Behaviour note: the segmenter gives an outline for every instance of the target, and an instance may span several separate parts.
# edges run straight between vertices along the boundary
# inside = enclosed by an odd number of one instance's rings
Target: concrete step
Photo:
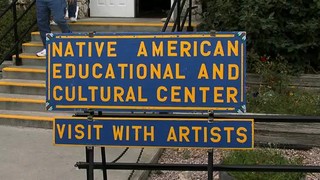
[[[19,54],[19,56],[22,60],[22,64],[28,66],[46,66],[46,57],[37,57],[35,53],[23,53]],[[17,64],[15,63],[16,61],[16,57],[14,54],[13,59],[14,64]]]
[[[20,94],[37,95],[43,95],[43,97],[46,93],[45,85],[45,81],[37,80],[32,80],[14,79],[1,79],[0,82],[0,93]]]
[[[52,123],[54,119],[54,117],[70,117],[75,113],[69,112],[48,112],[28,111],[7,110],[0,110],[0,125],[21,126],[31,127],[44,128],[52,128]]]
[[[13,65],[13,62],[10,60],[7,60],[3,61],[3,62],[0,66],[0,71],[3,71],[4,68],[8,67]]]
[[[0,93],[0,110],[11,110],[30,111],[46,111],[45,102],[45,96],[35,95],[12,94],[4,93]]]
[[[160,32],[163,26],[163,22],[160,21],[160,19],[143,19],[139,20],[138,18],[131,19],[131,18],[122,19],[118,18],[111,18],[107,19],[101,18],[88,18],[86,19],[81,19],[79,20],[75,23],[69,23],[70,29],[74,32],[94,32],[92,31],[101,32]],[[31,35],[31,41],[36,41],[41,42],[40,33],[38,32],[32,32]],[[52,32],[60,32],[59,26],[53,25],[51,27]],[[173,26],[173,23],[169,23],[168,26],[168,31],[170,31],[172,26]]]
[[[46,80],[46,67],[42,66],[9,66],[11,67],[6,67],[2,69],[2,74],[4,79],[16,79],[35,80]]]
[[[164,23],[161,19],[157,18],[84,18],[79,20],[75,23],[69,23],[70,29],[74,32],[94,32],[92,31],[101,32],[161,32],[163,27]],[[41,40],[39,32],[34,32],[30,34],[32,35],[31,41],[37,41],[41,42]],[[59,27],[55,25],[51,26],[52,32],[60,32]],[[173,26],[173,22],[169,22],[166,32],[171,32]],[[198,24],[198,22],[192,22],[192,25],[195,31]],[[186,31],[187,23],[185,25],[184,31]]]
[[[123,21],[115,20],[111,22],[111,20],[104,22],[92,21],[97,19],[90,20],[92,19],[84,19],[80,20],[75,23],[69,23],[69,26],[72,32],[90,32],[94,31],[99,32],[160,32],[162,28],[164,23],[159,20],[150,22],[130,22],[130,19]],[[57,26],[51,26],[52,31],[60,31],[59,27]],[[171,28],[173,25],[171,22],[169,25]]]
[[[31,32],[31,40],[32,42],[36,42],[43,43],[41,41],[40,34],[37,30],[36,32]]]
[[[43,48],[43,46],[41,42],[39,41],[30,41],[32,42],[24,43],[22,45],[22,51],[25,53],[35,53],[41,51]]]

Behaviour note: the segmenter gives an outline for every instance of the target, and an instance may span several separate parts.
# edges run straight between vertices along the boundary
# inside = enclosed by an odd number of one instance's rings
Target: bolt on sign
[[[91,34],[87,33],[71,34],[47,34],[47,78],[46,109],[51,110],[84,110],[88,109],[108,111],[114,110],[131,111],[204,111],[211,110],[215,112],[245,112],[246,107],[245,88],[246,39],[245,32],[217,32],[213,34],[205,32],[196,33],[99,33]]]
[[[73,145],[96,146],[123,147],[136,147],[140,146],[147,147],[182,147],[205,148],[217,148],[240,149],[252,149],[254,146],[254,125],[252,119],[216,119],[212,122],[208,123],[208,119],[172,118],[131,118],[111,117],[97,118],[93,121],[89,121],[85,118],[70,117],[68,118],[61,117],[55,119],[53,126],[53,143],[56,145]]]

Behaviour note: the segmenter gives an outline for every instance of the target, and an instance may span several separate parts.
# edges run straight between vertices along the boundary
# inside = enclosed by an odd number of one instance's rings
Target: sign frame
[[[58,117],[54,119],[53,126],[53,144],[57,146],[84,146],[107,147],[129,147],[174,148],[198,148],[209,149],[213,148],[220,149],[228,149],[249,150],[254,148],[254,119],[229,119],[215,118],[212,122],[205,118],[155,118],[145,117],[147,118],[137,117],[95,117],[91,120],[89,120],[85,117]],[[67,123],[72,124],[74,129],[76,127],[75,122],[79,126],[91,125],[90,128],[92,129],[94,125],[99,125],[99,141],[103,139],[103,136],[109,139],[112,137],[106,137],[106,132],[102,132],[102,130],[111,130],[107,132],[115,131],[114,127],[108,126],[107,125],[117,126],[119,128],[118,124],[125,126],[129,124],[135,124],[135,126],[143,126],[147,127],[147,124],[153,124],[155,129],[153,133],[155,139],[159,137],[163,138],[163,135],[158,133],[164,133],[157,130],[161,125],[161,131],[169,130],[167,126],[171,126],[171,128],[178,128],[179,123],[185,130],[193,126],[198,128],[198,133],[200,134],[199,128],[210,127],[224,127],[219,125],[213,126],[215,124],[219,124],[224,123],[229,124],[231,128],[233,123],[235,128],[236,126],[242,127],[245,123],[248,130],[248,135],[250,135],[246,143],[251,144],[244,147],[220,147],[200,145],[196,146],[192,144],[198,143],[196,142],[184,142],[185,144],[194,143],[187,145],[182,145],[176,142],[172,142],[173,145],[168,146],[164,145],[139,145],[139,143],[144,144],[148,144],[151,142],[140,142],[132,139],[138,136],[134,135],[134,132],[130,132],[130,136],[126,135],[131,140],[125,140],[125,136],[122,137],[124,138],[113,144],[79,143],[72,143],[73,140],[64,139],[60,141],[68,142],[70,143],[65,143],[57,142],[61,140],[59,140],[58,136],[63,136],[59,139],[68,138],[68,132],[61,132],[61,127],[63,127],[64,131],[69,129]],[[83,132],[77,131],[78,135],[84,133],[84,138],[89,136],[83,130]],[[73,134],[70,134],[70,138],[76,134],[73,128]],[[96,131],[90,130],[89,132],[92,134],[96,134]],[[90,135],[90,141],[95,137]],[[140,138],[143,133],[139,130]],[[224,138],[224,134],[221,134],[221,138]],[[66,123],[61,126],[62,122]],[[246,123],[250,123],[249,127]],[[206,133],[210,135],[210,131]],[[234,136],[235,131],[231,136]],[[125,130],[122,132],[125,134]],[[129,144],[131,143],[135,145]],[[110,143],[111,141],[107,142]]]
[[[88,109],[108,111],[154,111],[158,112],[163,111],[173,111],[177,112],[190,111],[206,111],[211,110],[215,112],[237,112],[239,113],[246,112],[245,82],[246,74],[246,32],[217,32],[213,35],[208,32],[199,32],[197,33],[102,33],[90,34],[86,33],[72,34],[48,34],[47,39],[47,58],[48,62],[47,69],[47,80],[46,109],[51,111],[54,110],[77,110],[83,111]],[[58,73],[52,74],[58,70],[53,68],[55,61],[60,61],[68,60],[68,58],[58,57],[53,59],[53,44],[56,40],[60,40],[64,43],[71,41],[82,39],[83,40],[96,42],[95,40],[105,38],[109,40],[119,39],[133,42],[146,39],[164,40],[173,41],[180,40],[195,40],[199,41],[204,38],[211,39],[215,41],[225,40],[226,41],[233,38],[239,41],[239,56],[235,59],[239,60],[238,64],[240,73],[238,74],[239,80],[232,82],[231,85],[236,84],[237,88],[231,89],[237,91],[237,102],[229,104],[225,102],[221,103],[209,103],[209,100],[212,101],[218,95],[211,95],[212,91],[219,95],[223,96],[224,102],[228,98],[226,94],[219,94],[216,92],[221,91],[221,88],[229,88],[228,83],[231,81],[220,80],[219,83],[220,89],[214,90],[216,85],[210,86],[210,93],[207,93],[207,90],[200,90],[196,89],[197,93],[195,102],[182,102],[182,98],[178,99],[182,103],[173,102],[175,99],[170,102],[160,102],[158,96],[157,98],[153,97],[152,102],[143,103],[130,101],[129,103],[115,102],[105,102],[99,101],[88,103],[83,103],[79,97],[77,103],[66,101],[62,95],[68,91],[66,90],[62,91],[63,85],[60,86],[56,81],[60,81],[68,85],[79,82],[77,80],[71,81],[66,81],[66,79],[58,79],[52,78]],[[186,90],[191,91],[188,87],[196,83],[195,87],[200,89],[205,84],[212,83],[212,81],[201,80],[197,81],[193,80],[191,83],[187,84],[183,93],[186,94]],[[201,99],[200,95],[210,97],[208,101],[200,102],[199,99]],[[165,97],[167,98],[174,97],[173,93],[177,93],[175,91]],[[180,61],[188,58],[176,57],[176,61]],[[62,98],[63,102],[55,100],[57,96]],[[149,80],[148,83],[142,85],[141,87],[148,86],[150,82]],[[201,59],[203,63],[209,59]],[[203,95],[204,91],[208,94],[209,95]],[[121,84],[127,84],[125,80]],[[201,86],[198,83],[204,81]],[[77,96],[80,96],[80,92],[77,92]],[[86,81],[92,82],[91,78]],[[191,71],[191,67],[186,71]],[[175,80],[172,84],[179,81]],[[183,88],[183,82],[180,88]],[[168,91],[165,89],[162,93]],[[232,101],[233,99],[229,98],[228,100]],[[81,86],[86,86],[80,83]],[[167,88],[166,85],[162,85],[166,88]],[[57,92],[61,94],[57,95],[56,96]],[[149,99],[150,94],[147,94]],[[88,94],[89,90],[85,93]],[[163,83],[165,81],[159,81]],[[158,82],[153,83],[157,84]]]

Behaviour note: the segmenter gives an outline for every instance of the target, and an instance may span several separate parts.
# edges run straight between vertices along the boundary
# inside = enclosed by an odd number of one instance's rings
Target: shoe
[[[50,23],[50,25],[57,25],[57,23],[55,21],[51,20]]]
[[[76,22],[78,20],[74,17],[70,17],[70,21],[72,22]]]
[[[40,57],[45,57],[46,55],[46,49],[43,49],[43,50],[36,53],[37,56]]]

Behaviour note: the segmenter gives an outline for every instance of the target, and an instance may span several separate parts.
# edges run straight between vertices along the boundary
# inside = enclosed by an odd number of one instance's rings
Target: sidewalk
[[[85,147],[78,146],[76,147],[52,146],[52,130],[44,129],[6,126],[0,126],[0,171],[1,179],[10,180],[65,180],[86,179],[86,170],[78,170],[74,166],[75,163],[79,161],[85,161]],[[127,180],[132,170],[108,170],[108,180]],[[159,149],[153,148],[145,148],[140,161],[146,163],[158,158]],[[130,148],[124,156],[118,162],[136,162],[140,152],[141,148]],[[106,148],[106,154],[108,162],[113,160],[121,154],[125,148]],[[146,173],[142,171],[136,171],[132,177],[132,179],[146,179]],[[100,153],[100,148],[95,148],[95,161],[101,161]],[[102,180],[102,170],[95,170],[95,179]]]

